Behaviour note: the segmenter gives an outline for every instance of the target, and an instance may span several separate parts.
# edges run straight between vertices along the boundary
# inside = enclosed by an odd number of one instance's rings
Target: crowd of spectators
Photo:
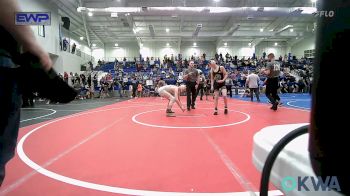
[[[86,99],[112,97],[116,96],[134,98],[146,96],[157,96],[157,85],[161,79],[167,84],[180,85],[183,81],[183,73],[187,68],[190,61],[194,61],[196,67],[203,75],[205,79],[203,89],[205,90],[209,82],[208,74],[210,70],[206,53],[198,57],[191,56],[191,57],[182,59],[181,55],[176,55],[164,56],[163,61],[158,58],[151,57],[141,58],[135,58],[130,61],[124,58],[119,61],[116,58],[114,62],[106,62],[99,60],[97,65],[94,70],[85,71],[80,73],[65,72],[59,76],[78,92],[77,99]],[[241,95],[249,97],[249,90],[246,86],[246,79],[250,72],[256,72],[260,78],[259,85],[259,91],[263,94],[265,86],[264,83],[266,77],[260,73],[260,70],[266,66],[266,56],[263,55],[259,58],[255,57],[249,58],[233,56],[227,53],[226,55],[219,54],[215,54],[214,58],[220,66],[224,66],[229,74],[226,84],[229,96],[242,92]],[[278,60],[281,66],[280,85],[280,93],[311,93],[312,75],[313,72],[312,67],[313,63],[312,59],[307,59],[303,58],[299,59],[280,56]],[[24,106],[33,105],[34,96],[24,96]],[[205,92],[206,96],[210,93]]]

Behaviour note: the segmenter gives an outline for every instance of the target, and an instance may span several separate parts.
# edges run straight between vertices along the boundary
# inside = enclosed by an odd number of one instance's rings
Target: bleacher
[[[180,72],[177,71],[177,67],[174,63],[167,66],[171,67],[174,73],[174,77],[170,78],[166,78],[166,74],[163,73],[168,73],[169,68],[159,68],[156,73],[151,74],[152,70],[151,66],[145,65],[144,61],[136,63],[143,66],[138,72],[135,62],[129,61],[125,63],[125,66],[123,66],[124,62],[118,62],[118,66],[122,71],[122,78],[125,74],[130,76],[127,85],[131,85],[131,80],[135,75],[137,73],[150,79],[156,80],[162,77],[166,83],[174,85],[177,83]],[[234,88],[238,88],[240,89],[245,88],[245,79],[242,80],[241,73],[247,71],[255,71],[263,66],[258,62],[253,66],[243,66],[239,63],[238,65],[233,65],[229,63],[223,63],[220,65],[224,66],[228,73],[232,73],[235,71],[239,72]],[[113,79],[118,75],[114,67],[115,63],[113,62],[109,62],[105,64],[98,67],[98,70],[111,74]],[[289,66],[293,69],[304,69],[304,65],[312,63],[309,59],[308,61],[291,61],[282,64],[282,67]],[[195,64],[199,65],[198,68],[202,71],[205,76],[208,76],[210,69],[206,66],[209,62],[206,60],[200,63],[200,62],[195,61]],[[267,78],[261,75],[260,79],[263,81]],[[159,61],[155,61],[155,64],[161,65]],[[119,90],[118,87],[114,87],[115,90]],[[296,71],[292,70],[293,76]],[[281,79],[284,79],[284,75]],[[292,84],[288,83],[288,86]]]

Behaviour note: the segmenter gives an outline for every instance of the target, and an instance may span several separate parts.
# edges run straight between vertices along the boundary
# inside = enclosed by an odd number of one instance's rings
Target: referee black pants
[[[195,102],[197,94],[196,93],[196,87],[195,89],[196,82],[187,82],[186,85],[187,89],[186,87],[187,101],[187,108],[190,108],[191,106],[195,106]]]
[[[278,83],[279,81],[278,77],[274,77],[276,78],[268,78],[266,84],[266,93],[265,91],[266,96],[270,101],[273,104],[277,101],[281,100],[277,93],[277,91],[279,87]]]

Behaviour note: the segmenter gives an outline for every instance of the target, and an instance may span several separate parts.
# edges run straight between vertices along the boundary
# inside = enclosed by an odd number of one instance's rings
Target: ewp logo
[[[328,176],[323,180],[321,176],[316,177],[312,176],[299,177],[296,179],[290,176],[286,176],[288,177],[283,178],[281,184],[283,190],[288,192],[291,191],[295,190],[297,187],[297,191],[330,191],[333,189],[337,191],[341,191],[340,186],[338,180],[336,176]],[[311,181],[311,184],[306,182]],[[308,184],[309,186],[306,185]]]
[[[17,12],[15,15],[15,24],[18,25],[51,25],[51,13],[49,12]]]

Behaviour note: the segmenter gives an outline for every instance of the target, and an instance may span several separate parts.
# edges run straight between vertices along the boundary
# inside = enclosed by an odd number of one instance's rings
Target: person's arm
[[[189,72],[190,71],[186,70],[183,75],[183,79],[186,80],[187,80],[189,76]]]
[[[246,80],[245,86],[246,85],[247,86],[249,82],[250,76],[248,76]]]
[[[52,63],[48,53],[43,50],[41,46],[37,43],[34,35],[30,27],[25,25],[16,25],[14,21],[14,17],[16,12],[20,12],[21,11],[18,4],[17,0],[0,0],[0,7],[5,8],[0,13],[0,25],[6,29],[15,39],[20,45],[22,45],[24,50],[29,52],[35,56],[39,58],[42,65],[45,70],[49,70],[52,66]]]
[[[174,96],[176,100],[175,101],[180,108],[183,112],[185,111],[180,100],[180,98],[179,87],[175,87],[175,89]]]
[[[197,77],[196,84],[195,88],[197,89],[200,83],[200,75],[198,71],[197,72]]]

